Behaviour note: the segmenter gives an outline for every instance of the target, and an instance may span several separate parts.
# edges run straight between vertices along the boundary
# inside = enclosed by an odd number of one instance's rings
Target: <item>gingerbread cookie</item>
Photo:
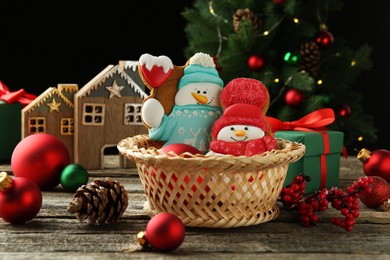
[[[165,141],[164,146],[175,143],[181,143],[191,145],[203,153],[208,152],[211,138],[211,129],[214,123],[222,115],[222,109],[220,101],[220,95],[224,84],[215,67],[215,63],[210,55],[203,53],[195,53],[188,61],[184,67],[182,76],[177,83],[174,97],[167,91],[165,95],[158,98],[153,96],[146,99],[143,103],[141,111],[141,116],[143,121],[149,129],[149,137],[153,140]],[[160,60],[161,68],[159,73],[156,73],[156,77],[169,71],[169,68],[175,68],[169,64],[162,62],[165,58]],[[149,61],[145,55],[142,63],[140,60],[140,66],[148,67]],[[173,102],[172,110],[167,112],[164,107],[168,102]],[[151,72],[150,78],[144,77],[149,82],[164,82],[164,80],[154,80]],[[162,85],[157,89],[157,94],[165,87]],[[168,80],[171,76],[165,75]]]
[[[250,156],[268,151],[276,148],[276,141],[270,132],[270,126],[266,120],[265,115],[269,105],[269,95],[268,91],[261,81],[249,78],[238,78],[229,82],[225,87],[221,94],[221,102],[224,109],[222,116],[214,124],[212,130],[212,135],[213,139],[210,144],[210,151],[207,155],[214,154],[228,154],[238,156],[243,155]]]
[[[142,54],[139,59],[138,71],[141,78],[146,86],[150,91],[149,97],[145,99],[154,98],[158,100],[163,106],[164,110],[164,114],[168,115],[171,112],[174,105],[174,97],[177,91],[177,86],[180,79],[184,73],[184,69],[187,64],[183,66],[178,66],[174,65],[169,57],[163,55],[161,56],[155,56],[148,54]],[[149,126],[144,123],[144,124],[148,129]]]

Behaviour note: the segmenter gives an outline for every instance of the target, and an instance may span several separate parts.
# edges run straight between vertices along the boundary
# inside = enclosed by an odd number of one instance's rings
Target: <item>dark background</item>
[[[109,64],[117,64],[119,60],[138,60],[141,54],[164,55],[170,57],[175,65],[183,65],[186,61],[183,51],[187,41],[184,29],[186,22],[181,13],[185,6],[191,7],[193,1],[152,1],[148,0],[136,1],[105,1],[104,5],[98,2],[55,1],[42,3],[35,1],[2,0],[0,4],[0,79],[12,90],[23,88],[28,92],[38,95],[49,87],[54,87],[59,83],[76,83],[81,87],[95,76]],[[373,47],[373,68],[359,77],[354,87],[364,94],[363,105],[367,112],[375,117],[375,127],[378,131],[378,142],[364,147],[373,150],[382,148],[390,150],[389,125],[389,111],[388,106],[390,94],[389,74],[390,46],[390,17],[388,13],[390,1],[381,0],[367,1],[350,1],[345,1],[343,12],[329,13],[327,26],[337,41],[338,36],[347,38],[348,46],[354,49],[366,43]],[[356,147],[359,151],[363,147]]]

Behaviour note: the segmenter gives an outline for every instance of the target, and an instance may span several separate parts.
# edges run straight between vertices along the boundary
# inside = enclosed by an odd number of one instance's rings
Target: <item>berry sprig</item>
[[[311,180],[309,176],[305,176],[304,174],[300,174],[302,175],[295,176],[292,183],[283,188],[282,189],[281,194],[280,196],[283,203],[284,208],[289,209],[290,209],[294,208],[303,197],[304,195],[307,182]]]
[[[304,227],[317,225],[319,218],[317,212],[325,211],[329,208],[329,204],[341,213],[343,217],[335,217],[331,218],[331,223],[342,228],[347,232],[351,231],[356,223],[356,220],[359,216],[359,204],[358,199],[360,194],[364,192],[369,193],[371,190],[370,184],[374,181],[369,176],[361,177],[350,186],[346,188],[345,192],[341,189],[337,187],[333,187],[319,190],[304,197],[306,184],[311,179],[303,174],[302,174],[295,177],[292,183],[283,188],[280,195],[280,199],[285,209],[290,210],[298,208],[300,219],[300,221]]]

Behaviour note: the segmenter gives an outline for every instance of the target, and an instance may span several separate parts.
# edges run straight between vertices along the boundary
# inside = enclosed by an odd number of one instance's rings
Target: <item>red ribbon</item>
[[[320,183],[320,190],[326,187],[327,168],[326,161],[326,155],[330,153],[329,135],[328,134],[327,132],[321,132],[321,133],[323,137],[324,150],[322,154],[320,156],[321,174]]]
[[[326,162],[326,155],[330,153],[330,149],[329,138],[328,133],[320,130],[327,130],[326,126],[334,122],[335,118],[335,115],[333,110],[329,108],[323,108],[310,113],[302,118],[295,121],[288,122],[284,122],[276,118],[271,117],[267,116],[266,118],[270,125],[273,133],[277,131],[285,130],[308,131],[320,131],[323,137],[324,150],[320,157],[321,173],[320,185],[320,189],[325,188],[326,184],[326,177],[327,173]],[[343,154],[346,159],[347,157],[346,150],[343,146]]]
[[[283,130],[309,131],[328,130],[324,127],[334,122],[335,116],[333,109],[328,108],[324,108],[315,111],[295,121],[288,122],[283,122],[277,118],[266,116],[267,120],[271,126],[272,132]]]
[[[13,92],[12,93],[4,83],[0,81],[0,100],[4,100],[8,103],[12,103],[17,102],[25,106],[27,105],[38,96],[28,93],[23,89],[18,90]]]

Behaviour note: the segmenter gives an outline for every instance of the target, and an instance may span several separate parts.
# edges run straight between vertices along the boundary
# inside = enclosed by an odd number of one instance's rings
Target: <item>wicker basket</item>
[[[305,145],[277,138],[278,149],[250,157],[244,156],[224,156],[212,155],[212,156],[185,154],[178,155],[174,154],[164,154],[157,149],[164,143],[150,140],[148,134],[132,136],[122,140],[117,145],[119,152],[135,162],[150,208],[154,214],[161,212],[169,212],[178,216],[186,226],[224,228],[254,225],[275,219],[280,213],[277,201],[285,180],[289,163],[299,160],[305,154]]]

